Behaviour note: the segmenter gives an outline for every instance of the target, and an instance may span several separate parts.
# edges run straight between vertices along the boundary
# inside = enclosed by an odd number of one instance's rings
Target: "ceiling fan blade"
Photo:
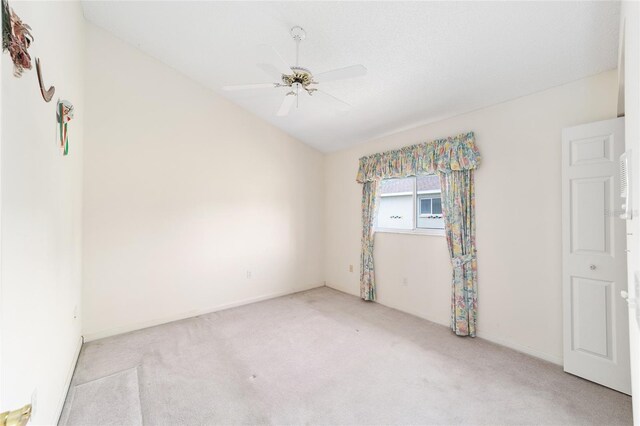
[[[266,44],[259,45],[260,52],[258,57],[262,60],[257,61],[261,64],[271,64],[278,73],[283,74],[291,74],[292,72],[291,67],[287,63],[282,57],[273,47]]]
[[[281,81],[283,73],[281,73],[278,69],[278,68],[270,64],[261,63],[257,64],[258,69],[259,68],[272,78],[277,81]],[[288,72],[291,73],[291,71]]]
[[[362,65],[355,65],[336,69],[320,73],[315,75],[313,78],[319,82],[321,82],[344,79],[358,77],[363,76],[367,73],[367,69]]]
[[[296,100],[296,95],[291,94],[287,94],[284,98],[284,99],[277,113],[277,116],[286,116],[288,115],[290,110],[294,104]]]
[[[330,102],[335,105],[338,109],[342,111],[348,111],[352,106],[348,103],[324,91],[320,90],[316,90],[313,94],[314,97],[320,97]]]
[[[277,87],[275,83],[259,83],[257,84],[236,85],[224,86],[223,85],[222,90],[229,91],[243,90],[254,89],[273,88]]]

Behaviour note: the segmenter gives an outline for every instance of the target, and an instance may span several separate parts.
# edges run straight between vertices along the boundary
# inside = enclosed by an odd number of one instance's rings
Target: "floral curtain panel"
[[[453,269],[451,307],[451,328],[457,335],[474,337],[476,333],[477,307],[477,265],[475,253],[475,199],[473,170],[461,170],[440,173],[443,207],[443,212],[445,220],[445,232]]]
[[[361,297],[365,300],[375,300],[375,285],[373,261],[375,218],[377,210],[379,181],[370,181],[363,184],[362,203],[362,233],[361,242],[362,246],[360,268],[360,285]]]
[[[474,176],[473,171],[480,164],[480,155],[477,149],[473,131],[453,137],[410,146],[361,158],[356,181],[363,184],[362,209],[361,296],[365,300],[375,300],[375,280],[373,256],[375,216],[377,211],[379,182],[383,179],[435,174],[440,176],[445,224],[445,230],[453,268],[452,287],[452,314],[451,327],[456,334],[466,336],[475,336],[477,304],[477,266],[475,254]]]

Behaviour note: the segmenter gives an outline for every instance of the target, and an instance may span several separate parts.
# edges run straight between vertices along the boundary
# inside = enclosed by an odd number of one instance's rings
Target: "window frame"
[[[440,236],[445,236],[445,229],[427,228],[417,228],[418,215],[418,208],[417,176],[409,176],[413,181],[412,202],[413,200],[413,214],[412,221],[413,229],[382,228],[377,226],[377,210],[376,215],[374,229],[375,232],[397,234],[417,235]],[[419,195],[425,195],[431,193],[435,194],[437,193],[441,193],[441,191],[424,191]],[[382,194],[378,196],[382,199]]]

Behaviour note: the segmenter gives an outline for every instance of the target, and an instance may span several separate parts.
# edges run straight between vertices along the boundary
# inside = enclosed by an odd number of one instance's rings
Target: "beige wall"
[[[323,155],[162,64],[94,26],[87,23],[87,106],[84,195],[84,310],[83,335],[92,339],[267,297],[289,293],[323,285],[323,243]]]
[[[564,127],[616,117],[617,72],[611,71],[596,76],[449,119],[377,139],[347,150],[328,155],[325,162],[326,239],[325,254],[325,277],[329,286],[353,294],[359,294],[360,214],[361,187],[354,181],[360,156],[474,130],[483,161],[476,173],[476,195],[479,302],[478,332],[480,336],[557,363],[562,361],[561,228],[561,131]],[[375,257],[379,302],[448,326],[451,270],[445,237],[392,234],[376,234]],[[354,273],[349,272],[349,264],[354,264]]]
[[[30,49],[31,56],[42,58],[44,82],[57,88],[52,101],[46,104],[40,93],[35,67],[16,79],[12,74],[13,66],[8,53],[2,53],[1,199],[1,257],[0,334],[2,338],[0,362],[0,412],[21,407],[34,399],[35,407],[31,424],[55,424],[63,402],[77,352],[80,347],[80,317],[73,314],[80,310],[81,288],[81,235],[83,131],[86,114],[83,73],[84,21],[79,2],[9,2],[17,14],[32,27],[35,39]],[[56,99],[68,99],[75,105],[75,117],[69,125],[70,143],[69,156],[63,157],[57,137]]]

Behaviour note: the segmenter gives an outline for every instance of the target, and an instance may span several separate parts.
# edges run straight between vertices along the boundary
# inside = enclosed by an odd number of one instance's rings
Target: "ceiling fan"
[[[286,87],[292,89],[287,92],[277,113],[278,117],[288,115],[293,105],[298,105],[299,96],[304,92],[313,97],[323,97],[334,104],[341,110],[349,109],[351,105],[336,97],[316,87],[323,82],[357,77],[365,75],[367,71],[363,65],[354,65],[323,72],[314,76],[309,69],[299,66],[299,45],[306,37],[306,32],[299,26],[295,26],[289,31],[296,44],[296,65],[291,67],[273,47],[266,45],[261,45],[268,58],[267,63],[259,63],[258,67],[278,81],[274,83],[264,83],[228,86],[224,86],[223,90],[229,91],[240,90]]]

